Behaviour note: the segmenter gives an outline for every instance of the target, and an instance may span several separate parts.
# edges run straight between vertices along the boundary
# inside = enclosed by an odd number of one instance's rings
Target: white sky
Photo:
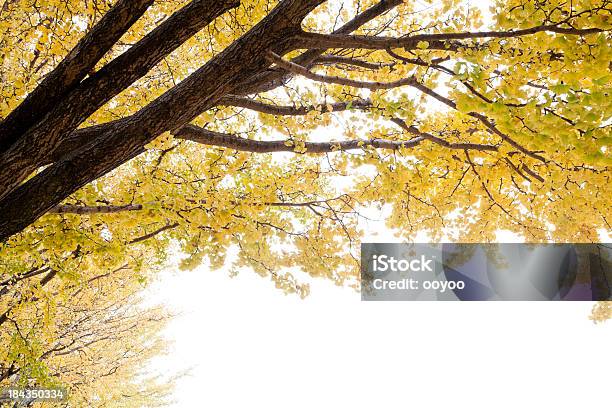
[[[592,302],[361,302],[358,294],[324,281],[314,282],[311,296],[305,300],[281,294],[268,280],[246,271],[232,280],[223,272],[211,272],[202,267],[192,272],[165,272],[151,291],[151,297],[183,313],[173,320],[165,333],[174,343],[168,356],[158,358],[155,368],[172,372],[192,367],[191,375],[180,380],[175,393],[176,407],[265,407],[269,408],[358,407],[515,407],[526,406],[554,407],[600,406],[609,387],[610,343],[612,324],[595,325],[587,319]]]

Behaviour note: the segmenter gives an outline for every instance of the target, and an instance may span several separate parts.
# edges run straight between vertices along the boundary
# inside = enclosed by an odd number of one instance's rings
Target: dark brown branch
[[[167,230],[169,230],[178,227],[179,223],[172,223],[164,226],[152,232],[142,236],[129,241],[129,244],[132,244],[139,243],[154,237],[163,232]]]
[[[9,288],[19,282],[39,275],[47,272],[51,269],[48,267],[41,268],[35,268],[27,272],[20,274],[15,275],[4,281],[0,283],[0,296],[2,296],[9,292]]]
[[[299,43],[299,47],[308,49],[309,48],[328,49],[332,48],[341,49],[376,49],[403,48],[409,50],[416,49],[419,42],[411,37],[382,37],[341,34],[323,34],[306,32],[302,32],[298,37]],[[433,40],[429,42],[427,49],[440,50],[455,51],[462,45],[455,41],[449,41]]]
[[[416,49],[421,41],[429,43],[425,48],[439,50],[457,50],[460,46],[468,46],[454,41],[455,40],[495,38],[510,38],[530,35],[541,32],[550,32],[568,35],[586,35],[605,31],[599,28],[578,29],[568,28],[562,28],[557,25],[542,25],[526,29],[507,31],[496,31],[448,33],[421,34],[402,37],[377,37],[358,35],[324,34],[305,32],[299,35],[300,45],[304,48],[349,48],[372,49],[402,48],[407,49]]]
[[[143,206],[139,204],[135,204],[116,206],[111,205],[97,206],[71,205],[66,204],[62,205],[58,205],[52,208],[48,213],[65,214],[78,214],[82,215],[89,214],[101,214],[116,213],[130,211],[139,211],[143,209]]]
[[[249,95],[268,91],[284,84],[291,77],[291,73],[281,72],[277,70],[267,70],[251,77],[239,87],[240,95]],[[354,31],[368,22],[380,16],[401,4],[403,0],[382,0],[370,8],[359,14],[334,32],[334,34],[348,34]],[[304,66],[308,66],[324,53],[325,49],[313,49],[305,52],[291,61],[295,63]]]
[[[523,163],[522,168],[523,172],[524,171],[534,178],[543,183],[544,181],[545,183],[545,179],[540,176]]]
[[[16,186],[37,168],[43,160],[47,160],[64,136],[73,131],[76,127],[113,97],[145,74],[156,65],[167,55],[220,15],[239,4],[238,0],[194,0],[176,13],[132,47],[88,78],[59,102],[44,119],[22,136],[18,143],[0,157],[0,161],[4,164],[0,169],[0,197]]]
[[[343,151],[361,149],[369,147],[396,150],[402,148],[409,148],[418,145],[423,139],[416,138],[409,141],[393,141],[381,139],[357,140],[352,140],[329,142],[304,142],[298,146],[294,146],[291,141],[286,140],[272,141],[262,141],[242,138],[235,135],[216,132],[212,131],[193,125],[187,125],[178,130],[174,135],[175,137],[211,146],[230,148],[236,150],[257,153],[282,152],[295,152],[297,148],[302,147],[307,150],[303,153],[328,153],[336,151]]]
[[[210,146],[231,148],[235,150],[255,153],[290,152],[302,151],[307,154],[315,154],[371,148],[396,150],[404,148],[413,148],[426,139],[449,149],[487,151],[498,151],[498,146],[472,143],[452,143],[428,133],[419,131],[415,126],[409,126],[399,119],[392,119],[395,123],[416,137],[407,141],[395,141],[383,139],[349,140],[326,142],[294,142],[290,140],[264,141],[243,138],[235,135],[211,131],[194,125],[186,125],[174,133],[175,137]]]
[[[239,107],[267,114],[274,115],[290,116],[305,115],[315,110],[321,113],[337,112],[352,109],[365,109],[373,107],[371,101],[359,99],[348,102],[338,102],[326,104],[322,104],[319,106],[286,106],[266,104],[260,101],[236,96],[228,96],[222,98],[219,102],[220,105]]]
[[[408,85],[413,85],[417,80],[413,77],[406,78],[391,82],[375,82],[361,81],[335,76],[330,76],[313,73],[306,68],[297,64],[283,59],[275,53],[271,52],[268,55],[269,61],[286,70],[294,74],[300,75],[312,80],[325,83],[343,85],[360,88],[364,88],[372,90],[389,89],[395,88]]]
[[[453,72],[444,67],[436,64],[438,64],[442,62],[447,61],[451,58],[449,57],[439,58],[435,58],[429,63],[419,58],[407,58],[400,55],[396,53],[390,49],[386,49],[386,52],[392,57],[396,59],[405,63],[427,67],[433,67],[444,70],[448,73],[449,72]]]
[[[233,93],[238,86],[255,73],[265,70],[269,65],[265,57],[270,49],[282,55],[294,48],[294,39],[300,28],[302,19],[325,0],[283,0],[267,16],[245,34],[191,75],[135,114],[115,122],[92,143],[58,161],[12,191],[0,201],[0,242],[26,227],[78,189],[145,151],[143,146],[164,132],[179,128],[218,103],[222,96]]]
[[[378,148],[396,150],[402,148],[414,147],[423,140],[428,140],[451,149],[467,149],[483,151],[494,151],[498,150],[497,146],[471,143],[451,143],[428,133],[421,132],[413,126],[409,126],[399,119],[392,119],[396,124],[417,137],[409,141],[393,141],[382,139],[360,140],[320,143],[306,142],[304,146],[306,149],[305,153],[322,153],[362,149],[367,146]],[[178,139],[188,140],[206,145],[231,148],[236,150],[256,153],[277,152],[295,152],[295,146],[286,144],[290,140],[270,141],[260,141],[242,138],[235,135],[212,131],[194,125],[188,124],[172,132],[174,137]],[[72,134],[70,138],[65,140],[67,147],[59,146],[58,153],[67,153],[76,146],[83,146],[100,136],[110,125],[98,125],[88,128],[81,129]],[[270,114],[294,115],[307,113],[306,109],[314,109],[314,107],[296,107],[267,105],[256,101],[235,97],[230,97],[240,99],[240,106]],[[354,102],[359,108],[367,108],[369,101],[361,101],[361,105]],[[338,107],[346,108],[348,104],[342,102],[340,106],[332,105],[334,112]],[[324,107],[324,112],[329,108]]]
[[[383,62],[376,63],[365,61],[355,58],[346,57],[333,55],[322,55],[315,60],[312,65],[316,64],[319,65],[328,65],[333,64],[350,65],[372,70],[377,70],[386,67],[392,67],[396,64],[394,62],[388,63],[381,63]]]
[[[19,138],[21,134],[41,118],[93,69],[95,65],[111,48],[120,38],[142,15],[153,2],[153,0],[119,0],[79,42],[54,70],[50,72],[36,89],[29,94],[27,98],[0,123],[0,152],[6,151]]]
[[[324,104],[318,108],[314,106],[301,106],[303,107],[269,105],[259,101],[233,95],[229,95],[219,99],[219,105],[233,106],[240,107],[272,115],[304,115],[313,110],[318,110],[322,113],[327,113],[330,106],[333,112],[344,111],[350,109],[371,109],[373,107],[370,101],[360,99],[349,102],[342,102],[332,103],[328,105]],[[42,164],[47,165],[60,160],[65,156],[81,148],[95,140],[121,122],[121,120],[100,125],[96,125],[76,130],[62,140],[51,156]],[[180,134],[179,130],[175,130],[175,135]]]
[[[524,174],[508,157],[505,157],[504,160],[509,166],[509,167],[524,179],[529,182],[531,182],[531,179]]]

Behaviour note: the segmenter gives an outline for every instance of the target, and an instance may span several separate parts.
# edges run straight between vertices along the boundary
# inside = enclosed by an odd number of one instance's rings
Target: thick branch
[[[153,2],[153,0],[119,0],[79,42],[55,69],[48,74],[45,78],[27,98],[0,123],[0,153],[6,150],[18,139],[20,135],[48,112],[68,92],[75,86],[93,69],[95,65],[111,48],[120,38],[142,15]]]
[[[58,205],[52,208],[49,212],[59,214],[78,214],[82,215],[87,214],[101,214],[116,213],[130,211],[139,211],[143,209],[143,206],[139,204],[135,204],[116,206],[111,205],[97,206],[72,205],[68,204]]]
[[[540,176],[523,163],[522,168],[522,170],[529,174],[529,175],[533,177],[542,183],[545,182],[545,179]]]
[[[294,48],[293,41],[300,28],[303,18],[325,0],[283,0],[267,16],[248,32],[187,78],[132,116],[115,122],[92,143],[60,160],[12,191],[0,201],[0,242],[21,230],[80,188],[143,152],[145,144],[164,132],[179,128],[216,104],[223,95],[231,94],[243,82],[257,72],[263,71],[269,65],[265,56],[270,49],[282,55]]]
[[[0,170],[0,197],[16,186],[37,168],[57,147],[60,140],[113,97],[145,74],[156,65],[167,55],[220,15],[239,4],[239,0],[194,0],[176,13],[124,53],[99,70],[61,100],[42,121],[28,131],[11,149],[0,156],[0,162],[5,163]]]
[[[291,74],[274,70],[268,70],[251,77],[239,86],[240,95],[249,95],[268,91],[284,84],[291,76]],[[403,0],[382,0],[375,5],[356,16],[351,20],[335,31],[334,34],[348,34],[354,31],[368,22],[380,16],[401,4]],[[308,66],[324,53],[325,49],[312,49],[293,59],[292,62],[296,63],[303,66]]]
[[[373,106],[370,101],[361,99],[348,102],[331,103],[328,107],[326,103],[318,107],[314,106],[304,106],[300,107],[288,106],[278,106],[266,104],[259,101],[233,95],[229,95],[218,100],[220,105],[233,106],[240,107],[268,114],[277,115],[304,115],[311,111],[318,110],[322,113],[328,112],[331,106],[333,112],[342,111],[350,109],[371,109]],[[66,137],[62,138],[61,142],[48,159],[41,164],[47,165],[60,160],[72,152],[80,149],[99,138],[106,132],[110,131],[114,126],[118,125],[123,121],[119,120],[76,130]],[[174,130],[175,136],[181,138],[177,135],[182,133],[178,130]]]
[[[286,140],[272,141],[264,141],[241,138],[235,135],[216,132],[212,131],[193,125],[185,125],[173,135],[178,138],[192,141],[206,145],[220,147],[225,147],[240,151],[258,153],[281,152],[295,152],[296,148],[291,141]],[[336,151],[344,151],[362,149],[369,147],[396,150],[403,148],[409,148],[418,145],[423,139],[416,138],[409,141],[393,141],[381,139],[357,140],[352,140],[329,142],[305,142],[298,146],[306,149],[303,153],[328,153]]]
[[[367,49],[375,49],[404,48],[408,50],[416,49],[420,40],[414,40],[413,37],[384,37],[356,35],[336,34],[323,34],[306,32],[302,32],[298,38],[300,48],[317,48],[321,49],[336,48]],[[455,41],[433,40],[429,42],[428,49],[456,51],[461,44]]]
[[[308,106],[291,106],[271,105],[255,100],[242,97],[232,96],[228,96],[222,98],[219,102],[220,105],[240,107],[259,112],[272,115],[292,116],[305,115],[315,110],[321,113],[336,112],[352,109],[365,109],[373,107],[371,101],[359,99],[348,102],[339,102],[327,104],[322,104],[319,106],[306,105]]]
[[[403,48],[408,50],[417,49],[420,42],[424,41],[428,42],[427,49],[444,50],[456,50],[463,45],[453,40],[496,38],[510,38],[530,35],[541,32],[550,32],[568,35],[585,35],[605,31],[598,28],[581,29],[563,28],[553,25],[542,25],[526,29],[509,31],[496,31],[449,33],[421,34],[402,37],[378,37],[358,35],[324,34],[305,32],[299,35],[300,45],[304,48],[348,48],[371,49]]]
[[[380,149],[398,150],[398,149],[415,147],[425,140],[429,140],[446,148],[462,150],[497,151],[498,146],[472,143],[452,143],[428,133],[419,131],[416,127],[407,125],[402,120],[394,119],[395,123],[416,137],[407,141],[395,141],[383,139],[351,140],[328,142],[303,142],[296,145],[291,140],[265,141],[247,139],[235,135],[215,132],[193,125],[186,125],[176,132],[174,136],[181,139],[193,141],[205,145],[230,148],[235,150],[256,153],[283,152],[296,152],[296,149],[307,154],[315,154],[362,149],[369,147]]]
[[[402,148],[409,148],[415,146],[424,140],[429,140],[444,147],[452,149],[487,151],[498,151],[498,146],[470,143],[451,143],[428,133],[419,131],[416,127],[407,125],[404,121],[397,119],[392,119],[396,124],[417,137],[409,141],[393,141],[382,139],[358,140],[322,143],[306,142],[303,147],[307,150],[303,153],[326,153],[336,151],[358,150],[368,146],[378,148],[396,150]],[[241,151],[257,153],[280,152],[295,152],[295,146],[286,144],[291,142],[287,140],[271,141],[261,141],[242,138],[236,135],[217,132],[205,129],[194,125],[188,124],[172,132],[175,138],[191,141],[210,146],[225,147]],[[85,145],[105,131],[106,125],[100,125],[89,128],[82,129],[74,133],[71,138],[66,140],[67,145],[73,144]],[[261,104],[267,107],[257,106],[257,109],[266,110],[266,113],[274,114],[273,106]],[[283,107],[283,109],[300,109],[302,108]],[[60,152],[64,150],[69,152],[70,148],[57,150]]]

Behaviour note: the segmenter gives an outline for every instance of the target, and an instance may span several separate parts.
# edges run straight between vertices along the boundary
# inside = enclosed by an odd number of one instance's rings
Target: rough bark
[[[376,37],[357,35],[350,35],[334,33],[330,35],[324,34],[305,32],[300,35],[300,45],[304,48],[349,48],[372,49],[403,48],[407,50],[416,49],[421,41],[427,41],[427,49],[444,50],[454,50],[462,44],[454,44],[451,40],[498,38],[512,38],[530,35],[541,32],[548,32],[573,35],[587,35],[604,31],[598,28],[578,29],[561,28],[556,25],[542,25],[526,29],[507,31],[496,31],[449,33],[421,34],[404,37]]]
[[[321,113],[333,112],[344,111],[350,109],[361,109],[365,110],[374,108],[370,100],[355,100],[351,102],[340,102],[328,104],[322,104],[319,106],[295,106],[273,105],[266,104],[256,100],[236,96],[232,95],[228,95],[221,98],[218,102],[220,106],[230,106],[239,107],[263,113],[274,115],[290,116],[305,115],[310,112],[316,110]],[[47,165],[60,160],[65,156],[79,149],[93,141],[113,126],[115,122],[110,122],[105,124],[93,126],[77,130],[62,139],[59,145],[42,165]],[[181,128],[173,132],[174,136],[180,139],[189,134],[182,132]]]
[[[348,102],[339,102],[327,104],[322,104],[319,106],[292,106],[274,105],[266,104],[256,100],[241,97],[231,96],[224,97],[219,101],[221,105],[239,107],[255,111],[272,115],[287,116],[295,116],[304,115],[316,110],[323,113],[343,111],[351,109],[367,109],[373,107],[371,101],[367,100],[359,99]]]
[[[369,147],[394,150],[415,147],[423,141],[428,140],[450,149],[488,151],[498,151],[498,146],[472,143],[451,143],[441,138],[428,133],[419,131],[416,127],[407,125],[404,121],[397,119],[391,119],[397,125],[415,137],[410,140],[404,141],[381,139],[347,140],[331,142],[305,142],[302,146],[307,154],[318,153],[324,153],[362,149]],[[186,140],[213,147],[223,147],[253,153],[296,152],[296,146],[289,144],[290,140],[256,140],[244,138],[237,135],[213,131],[191,124],[187,124],[172,132],[173,136],[178,139]],[[67,151],[71,150],[75,144],[81,143],[85,140],[92,140],[104,131],[104,127],[99,131],[89,128],[74,133],[74,145],[63,148]],[[75,206],[65,206],[59,205],[50,210],[50,212],[72,212],[76,213]],[[70,211],[57,211],[62,208],[70,209]],[[287,109],[291,107],[281,107]]]
[[[250,78],[242,83],[237,94],[242,95],[247,95],[269,91],[284,84],[292,77],[291,73],[275,70],[267,70]],[[403,0],[382,0],[375,5],[354,17],[354,18],[332,33],[335,34],[348,34],[354,31],[368,22],[376,18],[401,4]],[[325,52],[325,48],[308,50],[291,61],[297,64],[307,66],[312,63]]]
[[[284,0],[269,15],[243,36],[189,77],[132,116],[115,122],[97,139],[80,150],[72,153],[9,193],[0,203],[0,242],[20,231],[78,189],[143,152],[143,146],[163,132],[179,128],[193,119],[202,112],[215,105],[223,95],[231,93],[236,87],[254,74],[268,67],[265,54],[271,50],[281,56],[292,49],[294,40],[300,31],[303,18],[325,0]]]
[[[407,85],[414,86],[417,82],[416,78],[412,76],[395,81],[389,82],[373,82],[359,81],[336,76],[330,76],[317,74],[310,71],[305,67],[283,59],[274,53],[269,53],[268,58],[270,62],[283,69],[294,74],[303,76],[311,80],[326,83],[344,85],[359,88],[364,88],[372,90],[389,89],[405,86]]]
[[[153,2],[153,0],[120,0],[101,19],[78,43],[54,70],[50,72],[36,89],[14,110],[0,123],[0,152],[7,150],[19,137],[26,130],[47,113],[68,92],[72,89],[93,69],[95,65],[142,15]]]
[[[0,170],[0,198],[21,182],[53,153],[61,139],[78,127],[82,122],[112,98],[148,72],[166,56],[216,18],[230,9],[239,5],[239,0],[195,0],[172,16],[131,48],[89,77],[59,101],[47,116],[26,132],[10,149],[0,156],[0,162],[4,163]]]
[[[290,140],[266,141],[247,139],[232,134],[228,134],[211,131],[191,124],[184,126],[174,134],[175,137],[211,146],[231,148],[235,150],[256,153],[285,152],[299,152],[309,154],[315,154],[371,148],[395,150],[414,147],[427,140],[443,146],[449,149],[464,150],[497,151],[499,146],[471,143],[451,143],[441,138],[428,133],[419,131],[416,127],[407,125],[401,120],[392,120],[397,124],[415,137],[409,140],[367,139],[348,140],[325,142],[305,142],[297,146]]]
[[[193,125],[186,125],[173,135],[178,138],[188,140],[207,145],[230,148],[236,150],[257,153],[286,152],[294,152],[296,147],[284,140],[272,141],[264,141],[242,138],[235,135],[216,132],[212,131]],[[416,138],[409,141],[394,141],[381,139],[359,140],[349,140],[333,142],[305,142],[302,147],[305,149],[304,153],[327,153],[337,151],[343,151],[363,149],[369,147],[396,150],[402,148],[407,148],[417,146],[424,138]]]
[[[228,95],[219,100],[218,105],[225,105],[239,106],[255,110],[256,103],[252,102],[246,102],[246,98],[237,99],[242,95],[269,90],[281,85],[294,75],[285,71],[268,69],[260,72],[254,72],[252,76],[237,86],[233,93],[238,95]],[[44,166],[60,159],[71,152],[76,151],[99,136],[114,125],[114,121],[106,124],[80,129],[62,137],[58,145],[49,156],[38,164]],[[370,8],[360,13],[333,33],[341,34],[350,33],[370,21],[401,4],[402,0],[382,0]],[[325,50],[308,50],[294,60],[292,62],[309,65],[317,62]],[[359,104],[353,103],[353,107],[360,108]]]
[[[127,205],[121,205],[117,206],[113,205],[91,206],[77,205],[58,205],[52,208],[48,213],[65,214],[77,214],[81,215],[92,214],[106,214],[130,211],[139,211],[143,209],[143,205],[139,204],[129,204]]]

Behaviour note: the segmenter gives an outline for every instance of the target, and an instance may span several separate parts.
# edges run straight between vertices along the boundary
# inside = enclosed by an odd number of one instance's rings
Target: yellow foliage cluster
[[[358,29],[356,34],[396,36],[422,32],[442,34],[480,30],[518,30],[570,18],[574,28],[601,28],[604,32],[574,35],[544,31],[521,37],[466,39],[455,49],[434,49],[434,41],[420,41],[414,50],[392,49],[406,64],[385,50],[328,50],[331,54],[381,65],[379,71],[341,64],[313,66],[314,72],[361,81],[396,81],[411,76],[440,97],[407,88],[374,91],[295,78],[284,86],[253,97],[256,101],[279,106],[316,107],[305,115],[281,116],[222,105],[203,113],[193,123],[215,131],[255,140],[285,140],[291,153],[248,153],[181,140],[166,132],[146,146],[146,152],[70,196],[64,204],[79,206],[140,204],[140,210],[90,214],[50,213],[0,247],[0,278],[3,282],[43,267],[58,273],[45,288],[29,279],[10,286],[11,296],[0,296],[0,312],[10,310],[0,332],[0,362],[22,368],[39,381],[75,382],[74,356],[43,358],[65,327],[79,317],[74,297],[86,303],[84,309],[102,308],[133,294],[152,277],[174,249],[182,255],[181,269],[193,269],[205,261],[213,268],[250,268],[287,293],[308,295],[303,276],[328,279],[339,285],[358,286],[358,241],[376,211],[403,241],[425,230],[432,240],[494,241],[499,230],[513,231],[530,241],[597,242],[602,231],[611,232],[612,167],[610,10],[599,0],[555,1],[512,0],[491,2],[492,23],[488,23],[481,9],[456,1],[444,0],[426,8],[409,1]],[[13,0],[0,15],[0,118],[7,116],[114,2]],[[99,124],[130,115],[172,87],[224,49],[269,12],[277,1],[247,0],[182,45],[155,68],[92,115],[85,125]],[[377,1],[326,2],[304,21],[304,30],[327,33]],[[188,1],[162,0],[154,4],[100,63],[107,63]],[[309,155],[304,142],[337,141],[358,140],[361,149],[343,152],[337,144],[329,154]],[[415,134],[397,124],[397,118],[428,136],[416,144],[394,150],[377,149],[365,143],[372,139],[414,143]],[[370,108],[334,111],[333,103],[370,100]],[[127,349],[156,329],[144,324],[136,339],[122,338]],[[594,312],[594,320],[609,318],[609,306],[600,305]],[[92,355],[104,361],[114,358],[101,344]],[[103,385],[109,391],[134,372],[127,370],[117,381]],[[448,147],[468,144],[489,146],[484,150]],[[228,257],[231,248],[238,248],[237,258]]]

